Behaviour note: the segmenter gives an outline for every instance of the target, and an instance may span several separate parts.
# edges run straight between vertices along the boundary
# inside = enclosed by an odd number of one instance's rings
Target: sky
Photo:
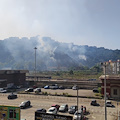
[[[108,49],[120,49],[120,0],[0,0],[0,40],[7,39],[5,38],[12,37],[31,37],[39,35],[39,36],[44,37],[50,37],[55,40],[61,42],[69,43],[73,43],[76,45],[84,45],[100,47],[104,47]]]

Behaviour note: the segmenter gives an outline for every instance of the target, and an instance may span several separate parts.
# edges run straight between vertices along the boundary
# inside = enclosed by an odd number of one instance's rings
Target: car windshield
[[[27,102],[23,102],[20,104],[25,104]]]
[[[52,112],[56,109],[50,109],[49,112]]]
[[[77,112],[74,114],[80,116],[82,114],[79,112]]]
[[[70,109],[75,109],[75,106],[71,106]]]
[[[61,108],[65,108],[65,106],[63,105],[61,106],[59,107]]]
[[[111,102],[107,102],[107,104],[111,104]]]
[[[15,94],[10,94],[11,96],[15,96]]]

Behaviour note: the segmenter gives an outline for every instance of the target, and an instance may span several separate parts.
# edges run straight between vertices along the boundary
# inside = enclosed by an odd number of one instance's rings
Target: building
[[[114,61],[109,60],[109,61],[103,63],[105,66],[106,64],[106,74],[119,74],[120,72],[120,60]],[[105,67],[103,65],[103,71],[105,75]]]
[[[120,99],[120,76],[118,75],[106,75],[106,95],[111,98],[118,99]],[[101,92],[104,96],[104,85],[105,75],[102,75],[99,77],[102,82],[101,88]]]
[[[0,87],[10,87],[14,85],[16,86],[23,85],[25,84],[26,78],[26,73],[28,73],[28,70],[0,70]]]

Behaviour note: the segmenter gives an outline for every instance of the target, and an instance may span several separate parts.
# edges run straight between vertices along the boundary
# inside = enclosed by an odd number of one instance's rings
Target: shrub
[[[100,94],[101,92],[101,87],[98,87],[98,90]]]
[[[58,95],[56,91],[55,93],[56,97]]]
[[[44,92],[44,95],[48,95],[48,93],[46,92]]]

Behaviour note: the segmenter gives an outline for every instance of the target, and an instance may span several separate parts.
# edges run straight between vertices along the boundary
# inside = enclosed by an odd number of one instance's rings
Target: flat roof
[[[7,74],[20,73],[28,73],[30,71],[26,70],[0,70],[0,74]]]
[[[106,75],[106,79],[113,79],[120,80],[120,75]],[[101,79],[105,79],[105,75],[102,75],[98,78]]]

